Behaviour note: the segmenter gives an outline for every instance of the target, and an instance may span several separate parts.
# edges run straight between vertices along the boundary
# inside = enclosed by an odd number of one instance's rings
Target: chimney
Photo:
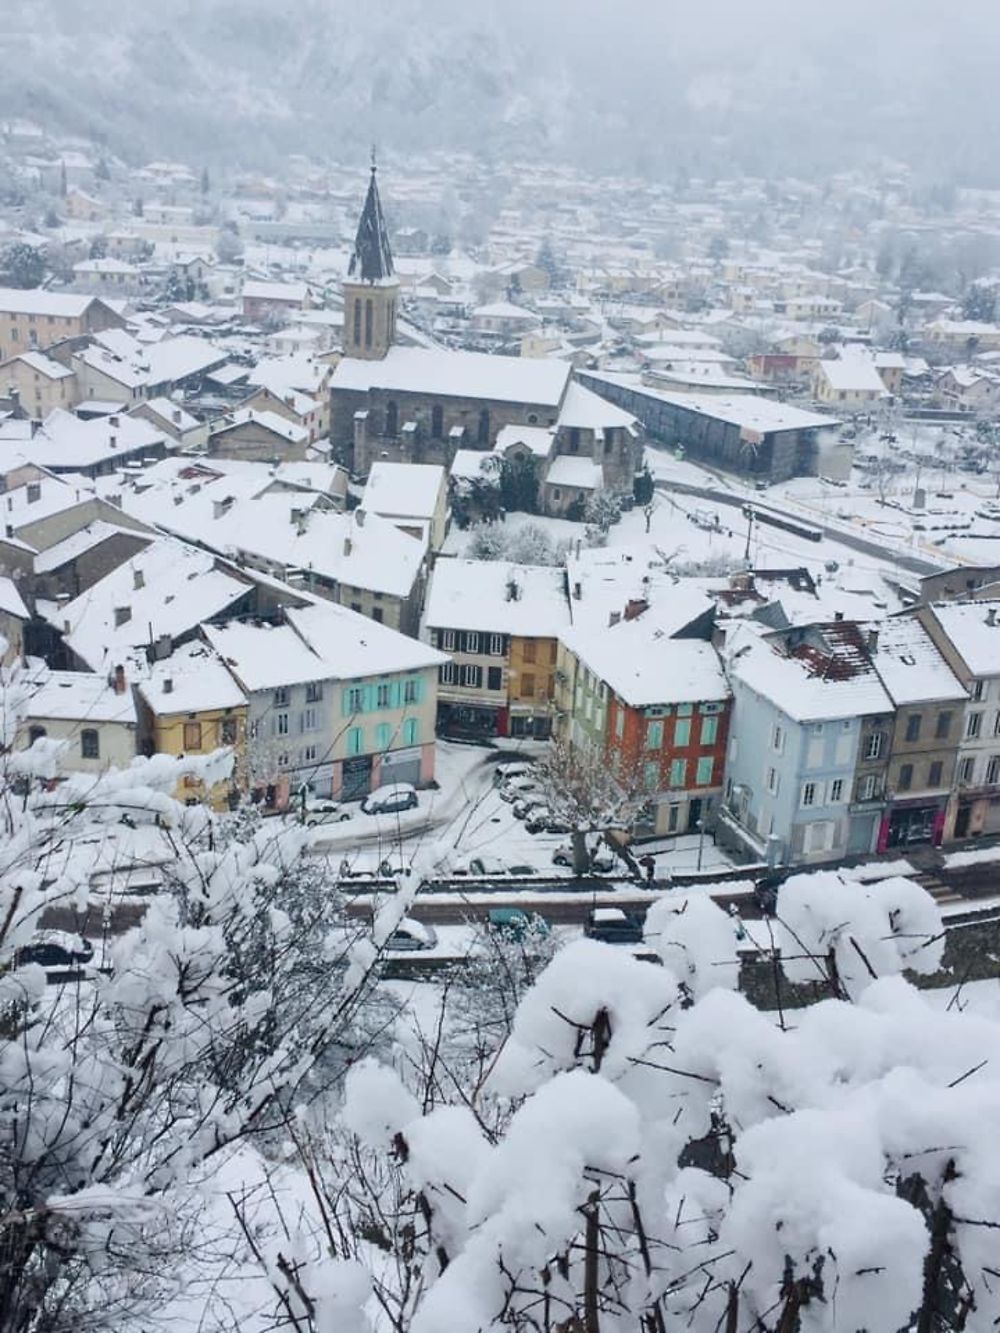
[[[120,424],[120,420],[119,416],[114,414],[109,417],[109,424],[112,429],[117,429]]]
[[[573,598],[579,601],[582,597],[582,583],[578,581],[573,583]]]
[[[609,615],[609,627],[612,627],[621,622],[621,613],[613,611]]]
[[[117,448],[117,438],[116,434],[112,433],[109,436],[109,447],[113,449]]]
[[[359,528],[363,527],[366,519],[366,511],[360,507],[355,510],[355,522]]]
[[[627,602],[624,613],[624,620],[630,621],[640,617],[648,608],[648,602],[644,599],[637,599],[633,598]]]
[[[139,568],[134,568],[133,573],[133,582],[134,590],[140,590],[145,586],[144,579],[144,572]]]
[[[843,611],[839,610],[834,612],[834,621],[838,623],[843,621],[844,617]]]
[[[879,641],[879,630],[876,628],[870,628],[867,633],[866,640],[866,647],[869,654],[873,656],[877,653]]]
[[[986,618],[986,625],[992,627],[996,625],[996,607],[991,607],[987,609]]]
[[[180,409],[176,408],[172,410],[172,419],[173,423],[179,425],[182,420],[182,413]]]
[[[125,693],[126,687],[126,682],[124,666],[120,664],[115,667],[113,682],[113,686],[115,694],[121,694]]]
[[[163,680],[163,694],[171,694],[173,691],[173,679],[168,677]]]
[[[343,553],[345,557],[349,557],[352,553],[353,545],[352,540],[350,536],[345,536],[343,544]]]

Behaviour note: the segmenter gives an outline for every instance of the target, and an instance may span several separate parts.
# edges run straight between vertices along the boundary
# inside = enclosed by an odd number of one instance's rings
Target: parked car
[[[511,762],[509,763],[498,763],[494,769],[493,778],[494,785],[506,784],[516,779],[532,776],[533,770],[531,763],[521,762]]]
[[[304,823],[310,827],[326,823],[344,822],[351,818],[351,811],[333,800],[318,798],[307,798],[303,808],[301,804],[296,808],[300,819],[304,811]]]
[[[56,930],[43,930],[36,933],[32,941],[18,950],[15,957],[15,966],[37,964],[48,970],[78,969],[92,960],[94,953],[93,944],[83,936]]]
[[[471,858],[469,862],[469,872],[473,875],[493,877],[503,876],[507,875],[507,864],[499,857],[487,854],[480,854]]]
[[[515,802],[519,799],[538,791],[537,781],[529,775],[524,775],[501,783],[498,792],[501,799],[508,803]]]
[[[531,935],[539,939],[547,937],[550,933],[549,923],[538,913],[528,913],[519,908],[506,907],[491,909],[488,915],[488,929],[520,941]]]
[[[602,846],[589,848],[589,868],[600,873],[607,873],[615,869],[616,857],[609,848]],[[571,844],[560,844],[553,853],[552,859],[554,864],[569,867],[573,867],[573,849]]]
[[[590,938],[613,944],[640,944],[643,940],[643,929],[641,920],[636,916],[616,907],[599,907],[591,909],[588,915],[585,932]]]
[[[545,806],[537,805],[527,812],[524,822],[526,830],[530,833],[535,833],[551,831],[551,825],[555,822],[551,811]]]
[[[411,952],[434,949],[438,941],[434,927],[405,916],[387,940],[385,946],[387,951]]]
[[[512,812],[516,818],[524,820],[531,810],[545,808],[538,792],[532,792],[522,796],[512,804]]]
[[[378,788],[366,797],[361,803],[362,810],[368,814],[385,814],[401,812],[414,808],[418,805],[418,796],[414,787],[406,783],[397,783]]]

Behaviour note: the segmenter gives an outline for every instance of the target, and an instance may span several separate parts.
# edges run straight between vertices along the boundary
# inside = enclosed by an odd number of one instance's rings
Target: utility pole
[[[749,564],[750,556],[751,542],[754,519],[754,508],[752,504],[748,504],[744,511],[748,520],[748,525],[744,557],[745,561]]]

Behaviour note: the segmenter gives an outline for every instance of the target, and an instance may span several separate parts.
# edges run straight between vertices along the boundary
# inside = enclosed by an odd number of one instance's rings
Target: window
[[[289,731],[289,715],[286,711],[275,714],[275,730],[277,735],[282,736],[288,735]]]
[[[361,299],[355,301],[353,311],[353,340],[355,345],[359,346],[361,342]]]
[[[943,765],[941,761],[935,761],[930,764],[929,771],[929,786],[933,788],[939,787],[942,781]]]
[[[624,731],[625,714],[623,708],[616,708],[615,719],[615,734],[618,739],[622,738]]]
[[[610,428],[605,428],[603,432],[603,439],[604,453],[606,456],[612,454],[614,443],[614,430]]]
[[[662,721],[652,721],[647,724],[646,735],[646,749],[660,749],[663,743],[664,729],[664,725]]]
[[[816,784],[812,782],[804,783],[802,790],[801,805],[804,807],[809,807],[815,805],[816,791]]]
[[[373,340],[373,302],[371,298],[367,298],[365,304],[365,344],[366,348],[371,348]]]
[[[441,684],[450,685],[455,685],[458,681],[458,667],[453,663],[448,663],[443,665],[439,669],[439,679]]]
[[[200,722],[189,722],[184,722],[183,734],[184,751],[200,750],[202,745],[202,728]]]
[[[772,730],[771,743],[771,748],[778,753],[782,753],[784,748],[784,742],[785,734],[782,726],[775,724]]]
[[[236,744],[238,737],[238,725],[237,718],[233,717],[222,718],[219,724],[219,743],[223,745],[232,745]]]
[[[490,636],[489,647],[489,653],[493,656],[502,656],[504,651],[503,642],[503,635],[494,634]]]
[[[314,745],[305,746],[302,752],[302,762],[307,763],[314,762],[317,758],[317,747]]]
[[[432,408],[431,421],[431,435],[433,439],[437,440],[441,439],[443,432],[443,409],[439,404],[435,404]]]
[[[776,769],[772,767],[768,767],[766,774],[766,787],[768,792],[773,795],[777,794],[779,790],[780,780]]]
[[[686,774],[687,764],[684,759],[673,760],[670,767],[669,784],[671,788],[684,788],[686,781]]]
[[[86,728],[81,731],[81,757],[87,759],[98,759],[100,756],[99,733],[96,729]]]
[[[456,638],[455,631],[451,630],[444,630],[441,636],[441,645],[444,651],[454,651],[456,646]]]
[[[409,718],[404,722],[402,735],[404,746],[411,747],[419,744],[419,724],[417,719],[413,718]]]
[[[950,731],[952,719],[952,713],[948,711],[938,713],[935,731],[935,737],[938,739],[944,739],[948,737]]]
[[[701,786],[711,785],[713,777],[714,761],[712,756],[705,756],[698,759],[696,771],[696,785]]]
[[[718,721],[716,717],[707,717],[702,720],[700,742],[702,746],[709,746],[715,744],[717,735]]]
[[[290,755],[286,752],[281,752],[277,758],[277,763],[278,767],[284,769],[290,767]]]
[[[361,603],[356,601],[352,601],[350,605],[351,610],[358,614],[363,614],[363,607]]]
[[[1000,736],[1000,710],[994,715],[993,734],[995,736]]]
[[[579,452],[581,439],[581,432],[579,428],[571,428],[569,435],[569,452],[575,454]]]
[[[289,689],[284,687],[276,690],[273,697],[273,704],[275,708],[280,708],[287,707],[289,703],[290,695]]]
[[[118,607],[114,609],[114,616],[115,626],[120,627],[132,620],[132,611],[130,606]]]
[[[881,754],[883,743],[883,733],[878,730],[869,734],[867,738],[865,749],[865,758],[869,760],[878,759]]]
[[[643,772],[643,785],[645,790],[649,791],[656,790],[659,784],[659,764],[655,761],[644,763]]]
[[[380,607],[373,607],[371,614],[371,618],[377,623],[384,623],[384,609]]]
[[[318,725],[317,714],[317,710],[311,707],[305,708],[300,716],[300,731],[305,732],[316,730]]]
[[[386,436],[391,439],[395,438],[398,433],[398,404],[394,401],[390,400],[386,406],[386,413],[385,426]]]
[[[960,762],[958,771],[959,781],[964,784],[972,784],[974,777],[975,761],[975,757],[966,757]]]
[[[680,806],[674,803],[669,806],[667,831],[671,833],[677,832],[679,825]]]
[[[527,663],[534,664],[536,661],[536,644],[534,640],[530,639],[524,641],[523,646],[523,660]]]
[[[912,785],[913,767],[911,764],[904,764],[900,767],[898,779],[898,788],[902,791],[909,791]]]
[[[388,749],[391,741],[392,729],[388,723],[382,723],[377,725],[375,732],[375,748],[380,751],[384,751]]]
[[[363,751],[364,737],[364,730],[360,727],[354,727],[349,730],[347,736],[347,755],[354,756],[360,755]]]
[[[320,701],[323,696],[323,686],[322,682],[311,682],[306,685],[305,698],[307,703],[314,703]]]
[[[807,825],[804,832],[803,850],[808,853],[827,851],[832,847],[834,831],[834,821],[822,820]]]
[[[981,732],[982,712],[977,711],[969,714],[966,721],[966,738],[971,739],[978,738]]]
[[[535,694],[535,677],[534,673],[522,673],[521,680],[521,693],[522,697],[533,698]]]
[[[489,444],[490,440],[490,414],[487,409],[483,409],[479,414],[477,432],[477,441],[480,446],[485,446]]]
[[[415,679],[404,681],[403,688],[403,705],[419,703],[420,690],[419,689],[420,682]]]
[[[876,774],[869,774],[864,777],[861,782],[859,788],[859,800],[866,801],[877,798],[880,793],[880,777]]]
[[[501,667],[489,667],[487,671],[487,689],[491,691],[498,691],[502,690],[503,671]]]
[[[479,634],[475,632],[469,632],[465,634],[464,649],[467,653],[476,654],[480,651],[479,638]]]
[[[970,697],[976,701],[981,701],[984,696],[984,688],[985,682],[980,679],[972,682],[970,689]]]
[[[833,804],[837,804],[841,802],[843,798],[843,779],[836,779],[831,782],[829,792],[828,803]]]
[[[986,782],[990,785],[997,785],[1000,781],[1000,756],[990,756],[987,764],[986,773]]]
[[[376,707],[381,709],[391,707],[391,687],[389,683],[384,682],[378,684],[376,688]]]
[[[906,727],[905,736],[905,740],[910,743],[917,742],[920,738],[922,718],[921,714],[913,714],[908,717]]]
[[[675,722],[674,737],[674,744],[678,747],[684,747],[690,744],[691,723],[689,719],[679,719]]]
[[[356,714],[363,711],[364,703],[364,693],[362,687],[349,687],[345,695],[346,703],[346,707],[348,714]]]
[[[474,665],[467,665],[462,667],[461,680],[462,685],[468,688],[479,689],[482,685],[482,668]]]

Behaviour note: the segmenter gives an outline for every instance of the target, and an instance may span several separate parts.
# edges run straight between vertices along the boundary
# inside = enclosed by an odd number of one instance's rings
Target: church
[[[504,357],[474,352],[398,345],[399,291],[374,163],[344,286],[343,356],[331,380],[331,438],[335,456],[362,480],[376,461],[435,463],[450,469],[459,450],[532,461],[538,478],[540,503],[547,514],[565,514],[600,490],[631,493],[634,474],[642,459],[641,429],[636,418],[574,381],[570,364],[555,360]]]

